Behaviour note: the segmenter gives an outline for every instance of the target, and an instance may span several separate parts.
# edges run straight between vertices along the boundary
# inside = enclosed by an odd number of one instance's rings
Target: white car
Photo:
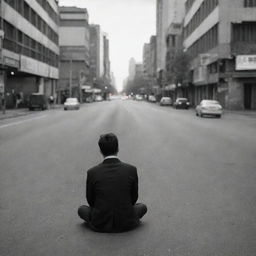
[[[223,109],[219,102],[215,100],[202,100],[198,106],[196,108],[196,115],[202,117],[205,115],[209,115],[218,117],[219,118],[221,117],[223,113]]]
[[[67,98],[64,104],[64,110],[79,110],[80,106],[80,104],[77,98]]]
[[[172,99],[169,97],[162,97],[160,101],[160,106],[168,106],[172,105]]]
[[[143,96],[138,94],[135,96],[135,100],[140,101],[142,101],[143,100]]]
[[[103,101],[103,97],[101,95],[97,95],[95,98],[96,103],[97,102],[99,102]]]
[[[155,103],[156,101],[156,97],[153,95],[149,95],[148,101],[149,100],[151,102]]]

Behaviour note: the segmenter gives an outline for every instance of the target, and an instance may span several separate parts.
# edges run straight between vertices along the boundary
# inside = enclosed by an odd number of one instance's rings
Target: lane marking
[[[3,125],[0,125],[0,129],[12,126],[17,125],[30,121],[41,119],[45,118],[47,115],[43,115],[41,116],[40,116],[32,118],[19,121]]]

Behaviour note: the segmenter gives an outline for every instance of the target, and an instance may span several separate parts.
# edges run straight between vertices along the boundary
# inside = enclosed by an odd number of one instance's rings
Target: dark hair
[[[118,140],[116,135],[112,133],[107,133],[109,134],[104,134],[100,136],[100,138],[98,142],[98,144],[100,148],[101,152],[104,156],[115,155],[118,153]]]

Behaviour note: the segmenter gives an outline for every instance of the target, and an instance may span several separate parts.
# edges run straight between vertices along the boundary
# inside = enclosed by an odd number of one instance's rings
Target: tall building
[[[103,60],[104,66],[104,72],[103,76],[106,82],[107,83],[109,84],[111,80],[110,62],[109,49],[109,40],[106,33],[104,33],[103,36],[104,52],[104,56]]]
[[[151,55],[150,52],[150,45],[149,43],[145,43],[143,47],[143,71],[146,76],[149,76],[150,70],[150,63],[151,65],[150,60]]]
[[[131,58],[129,62],[129,76],[128,78],[129,80],[133,80],[135,76],[136,70],[136,62],[134,58]]]
[[[156,36],[151,36],[150,39],[150,65],[149,76],[153,78],[156,78]]]
[[[169,26],[172,22],[181,23],[184,16],[185,10],[185,0],[157,0],[157,7],[156,32],[157,30],[156,36],[157,54],[156,52],[157,60],[157,71],[158,73],[165,69],[166,46],[166,33]]]
[[[1,2],[0,31],[1,43],[0,74],[0,93],[1,97],[5,96],[7,107],[14,107],[18,98],[21,105],[26,106],[30,93],[39,92],[49,96],[55,96],[55,91],[57,80],[59,77],[58,60],[59,56],[59,37],[58,18],[59,14],[57,1],[53,0],[47,0],[43,1],[39,0],[29,1],[21,0],[17,1],[3,0]]]
[[[186,16],[184,22],[184,46],[186,51],[193,59],[191,62],[191,68],[193,77],[191,82],[194,86],[194,100],[196,105],[202,99],[218,99],[224,107],[231,109],[256,109],[256,9],[256,1],[246,0],[186,0]]]
[[[104,49],[107,45],[107,41],[105,45],[104,47],[104,44],[104,35],[105,35],[101,30],[100,26],[96,24],[92,24],[91,26],[90,24],[90,64],[91,80],[94,81],[103,77],[104,75],[104,63],[105,65],[104,61]]]
[[[60,7],[60,27],[59,31],[60,39],[60,78],[58,88],[58,92],[62,103],[67,96],[81,97],[81,86],[86,85],[89,79],[89,70],[90,60],[89,56],[90,44],[90,36],[88,20],[88,13],[85,8],[69,7]]]

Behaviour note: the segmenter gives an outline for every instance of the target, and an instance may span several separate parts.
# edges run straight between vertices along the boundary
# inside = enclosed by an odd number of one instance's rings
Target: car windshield
[[[202,101],[202,104],[205,105],[219,105],[221,104],[217,101],[213,100],[206,100]]]
[[[66,101],[66,102],[71,103],[71,102],[74,103],[72,102],[77,102],[77,99],[75,98],[68,98]]]
[[[189,101],[185,98],[179,98],[175,101],[180,102],[186,102]]]

